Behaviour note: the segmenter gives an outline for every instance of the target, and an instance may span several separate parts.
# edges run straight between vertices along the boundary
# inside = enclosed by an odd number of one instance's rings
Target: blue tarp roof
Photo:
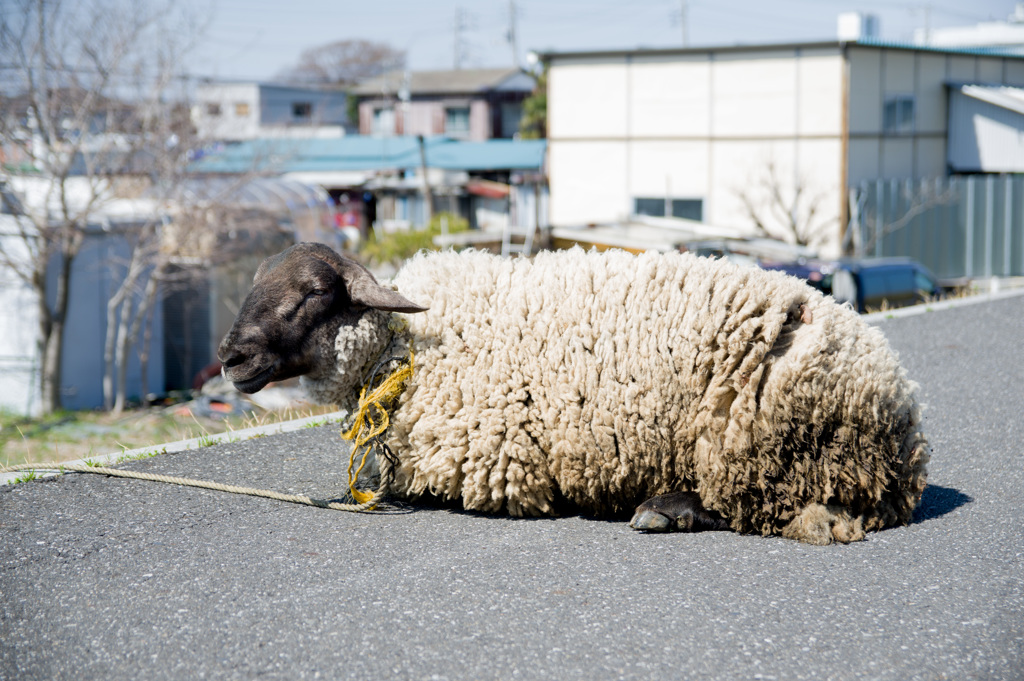
[[[262,172],[363,171],[416,168],[421,165],[418,142],[415,137],[392,137],[347,136],[327,139],[261,139],[218,145],[204,151],[190,166],[194,173],[235,174]],[[442,137],[425,138],[426,166],[434,168],[471,171],[498,170],[538,170],[542,168],[547,140],[492,140],[481,142],[464,142]]]

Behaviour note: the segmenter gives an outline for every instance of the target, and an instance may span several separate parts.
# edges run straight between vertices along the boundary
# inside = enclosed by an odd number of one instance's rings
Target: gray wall
[[[97,408],[103,405],[102,380],[104,369],[104,347],[106,328],[106,303],[119,285],[124,270],[116,263],[128,257],[128,244],[118,235],[100,234],[88,237],[73,266],[70,298],[63,353],[62,398],[64,407],[71,410]],[[162,392],[164,384],[162,305],[158,299],[153,315],[153,327],[148,374],[148,387],[150,391]],[[141,371],[137,350],[131,352],[127,378],[127,394],[130,399],[140,396]],[[55,261],[50,269],[48,286],[51,291],[55,289],[57,270]]]
[[[868,256],[910,256],[920,261],[940,277],[963,277],[1024,276],[1024,175],[971,175],[920,181],[880,181],[863,183],[852,191],[851,202],[854,207],[849,234],[855,253]]]
[[[343,125],[348,124],[346,110],[346,95],[342,92],[322,92],[273,86],[262,86],[260,92],[261,126],[291,126],[307,124],[314,125]],[[297,102],[309,102],[312,106],[310,119],[297,119],[293,114],[293,104]]]

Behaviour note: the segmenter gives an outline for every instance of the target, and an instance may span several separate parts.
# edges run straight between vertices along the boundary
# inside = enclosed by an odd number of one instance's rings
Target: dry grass
[[[924,296],[921,301],[917,301],[912,305],[928,305],[950,300],[954,300],[973,297],[988,291],[977,286],[963,286],[939,296]],[[865,310],[865,314],[881,312],[888,312],[908,305],[897,306],[890,304],[888,300],[883,300],[879,306],[867,306]]]
[[[64,412],[37,420],[0,412],[0,464],[6,465],[52,461],[66,461],[205,436],[334,412],[337,408],[330,406],[307,406],[276,411],[255,412],[218,419],[195,416],[184,404],[176,407],[135,410],[117,416],[104,412]]]

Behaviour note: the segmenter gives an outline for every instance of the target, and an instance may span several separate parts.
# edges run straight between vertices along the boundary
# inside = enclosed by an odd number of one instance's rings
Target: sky
[[[881,38],[909,42],[916,27],[967,26],[986,21],[1003,20],[1014,11],[1015,0],[744,0],[507,0],[201,0],[189,0],[205,24],[199,46],[188,66],[190,76],[219,79],[272,80],[278,73],[297,62],[303,50],[339,40],[360,39],[382,42],[407,52],[407,66],[413,70],[447,69],[456,67],[456,44],[461,45],[461,68],[513,66],[513,49],[507,38],[513,4],[515,8],[516,62],[525,66],[528,51],[563,51],[681,46],[684,40],[682,8],[686,7],[685,33],[690,46],[770,43],[835,39],[837,14],[849,11],[871,12],[879,16]]]

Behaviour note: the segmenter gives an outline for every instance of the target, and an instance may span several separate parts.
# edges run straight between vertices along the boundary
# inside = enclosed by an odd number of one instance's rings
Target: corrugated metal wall
[[[952,90],[950,97],[950,113],[947,161],[953,172],[1015,173],[1024,172],[1024,115],[966,95],[958,90]]]
[[[1024,276],[1024,175],[974,175],[918,181],[884,181],[866,182],[851,191],[851,224],[847,234],[848,244],[855,254],[866,256],[910,256],[920,261],[940,277],[971,277]]]

